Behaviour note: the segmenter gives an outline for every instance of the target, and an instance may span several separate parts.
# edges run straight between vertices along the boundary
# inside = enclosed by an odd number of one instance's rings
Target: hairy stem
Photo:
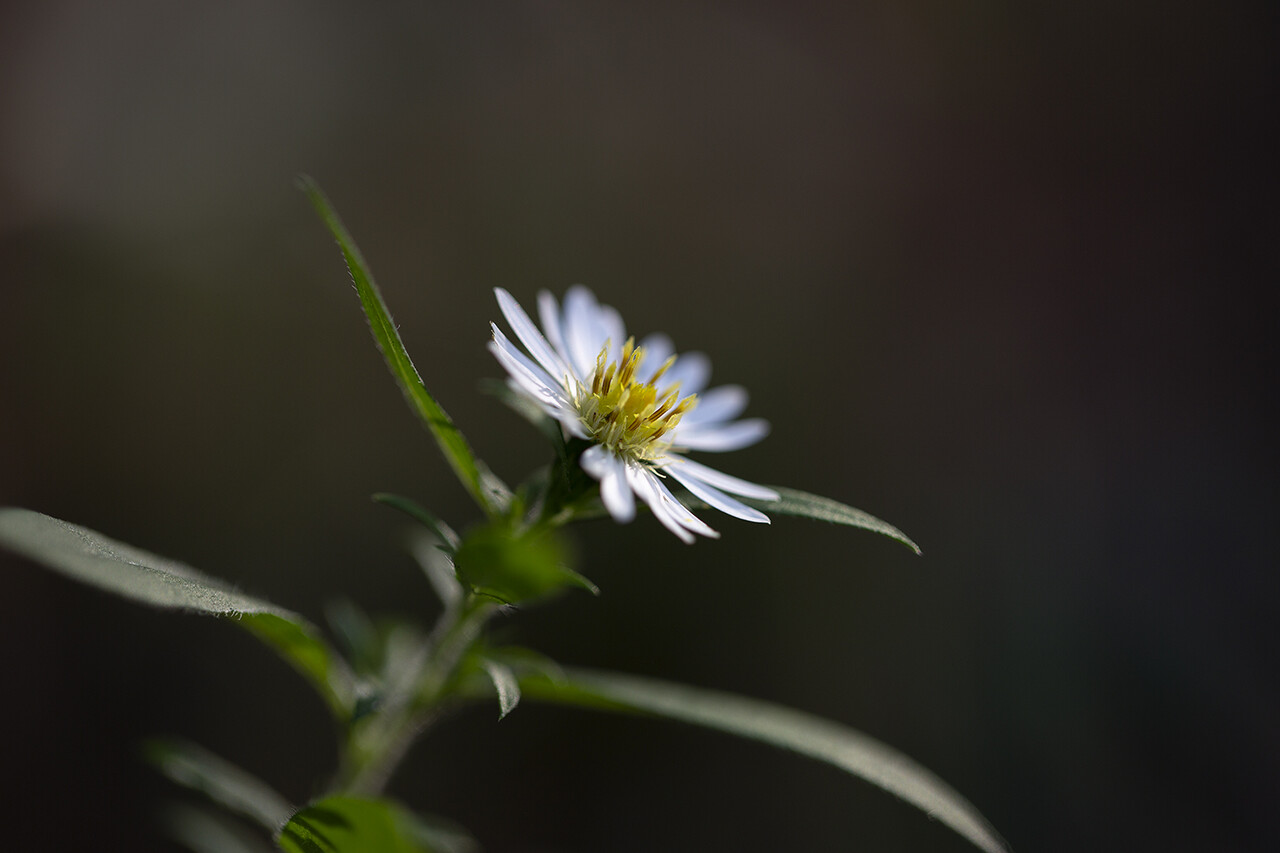
[[[498,607],[493,602],[468,594],[441,617],[431,635],[421,646],[417,659],[398,684],[389,685],[384,703],[371,717],[357,724],[347,738],[336,788],[347,793],[371,796],[380,794],[416,739],[447,709],[446,690],[459,665],[479,637],[486,622]]]

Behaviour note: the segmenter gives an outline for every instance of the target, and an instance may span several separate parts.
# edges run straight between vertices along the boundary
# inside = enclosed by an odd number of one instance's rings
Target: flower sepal
[[[548,469],[547,487],[539,517],[548,523],[558,526],[582,517],[596,518],[602,508],[600,500],[599,483],[584,470],[581,464],[582,454],[592,446],[590,442],[577,438],[571,438],[560,445],[555,462]]]

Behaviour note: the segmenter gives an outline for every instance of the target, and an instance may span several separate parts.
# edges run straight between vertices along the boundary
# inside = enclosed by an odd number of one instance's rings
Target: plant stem
[[[442,616],[429,638],[423,643],[417,659],[400,682],[389,687],[385,704],[348,737],[337,788],[348,793],[371,796],[380,794],[396,768],[416,739],[445,711],[446,687],[455,675],[458,666],[479,637],[484,625],[498,607],[492,602],[469,593]]]

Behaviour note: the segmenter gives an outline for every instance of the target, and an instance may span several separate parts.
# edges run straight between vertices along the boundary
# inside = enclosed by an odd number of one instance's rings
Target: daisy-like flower
[[[715,538],[719,534],[698,518],[674,496],[664,481],[669,477],[711,507],[743,520],[768,523],[769,517],[732,496],[777,500],[775,491],[734,477],[685,458],[685,451],[728,451],[752,445],[768,434],[768,423],[761,419],[734,420],[747,407],[747,392],[738,385],[723,385],[703,392],[710,375],[710,361],[700,352],[677,354],[669,337],[651,334],[638,345],[626,335],[621,316],[611,307],[599,304],[590,290],[577,285],[567,292],[562,306],[545,290],[538,297],[541,332],[507,290],[495,289],[501,311],[529,355],[521,352],[494,323],[490,349],[510,375],[509,385],[560,423],[566,434],[592,442],[580,457],[583,469],[600,483],[601,501],[614,519],[625,523],[635,516],[635,496],[644,501],[663,525],[688,544],[696,534]]]

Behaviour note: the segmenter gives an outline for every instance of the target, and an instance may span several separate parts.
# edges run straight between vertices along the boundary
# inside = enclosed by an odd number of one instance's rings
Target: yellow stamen
[[[618,454],[641,460],[656,458],[670,445],[662,440],[698,402],[695,394],[681,400],[678,382],[658,392],[658,381],[676,361],[675,355],[667,359],[649,379],[642,381],[636,378],[645,357],[644,349],[635,346],[634,338],[628,338],[617,361],[608,361],[608,341],[598,355],[592,377],[577,401],[582,420],[593,440]]]
[[[677,357],[678,356],[672,355],[664,362],[651,378],[650,383],[655,385],[658,381],[676,361]]]

